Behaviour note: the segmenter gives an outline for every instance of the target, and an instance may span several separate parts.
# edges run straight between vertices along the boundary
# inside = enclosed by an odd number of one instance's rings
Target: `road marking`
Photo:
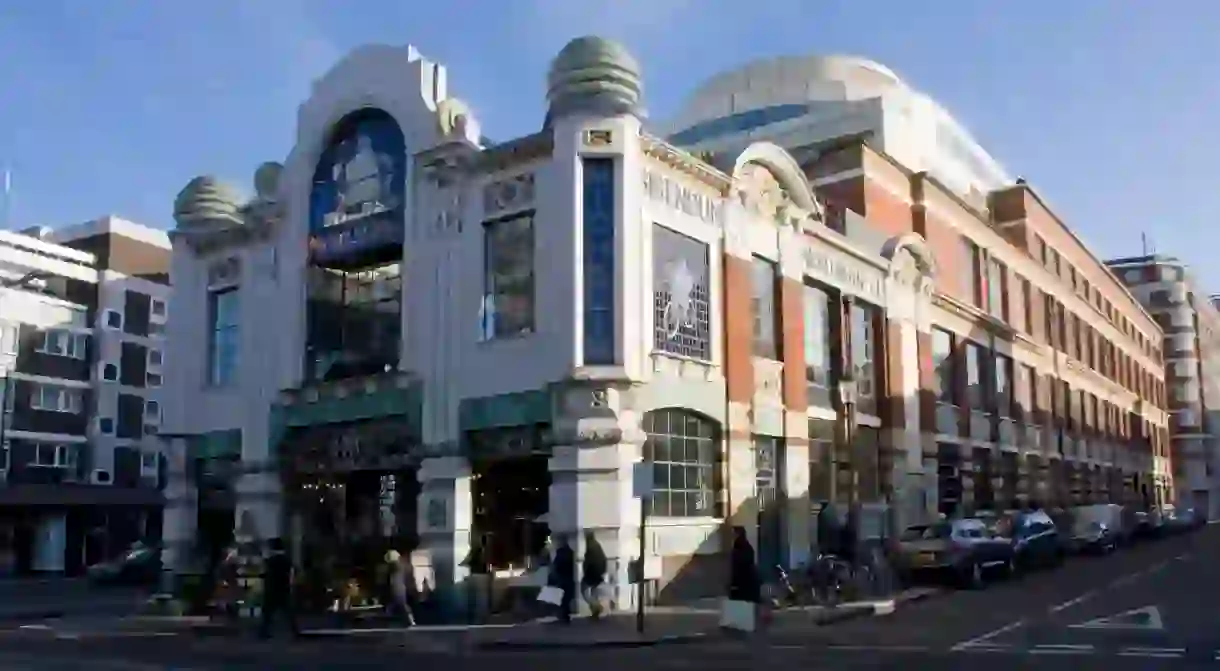
[[[1011,646],[1006,645],[981,643],[981,644],[975,645],[963,648],[953,648],[952,651],[975,653],[1005,653],[1011,650]],[[1220,652],[1217,657],[1220,658]]]
[[[926,652],[929,648],[922,646],[917,646],[895,645],[891,646],[881,645],[872,646],[864,645],[829,645],[825,647],[830,650],[847,651],[886,652]]]
[[[1137,572],[1137,573],[1130,574],[1119,578],[1113,581],[1109,584],[1109,588],[1114,589],[1125,586],[1137,580],[1141,577],[1142,573]]]
[[[1049,609],[1049,613],[1057,613],[1079,604],[1093,597],[1097,593],[1094,591],[1089,591],[1075,598],[1059,604]]]
[[[1145,574],[1150,575],[1154,574],[1162,570],[1167,567],[1169,561],[1162,561],[1145,570]]]
[[[1121,650],[1117,655],[1121,657],[1169,658],[1181,658],[1186,652],[1186,648],[1151,648],[1129,647]]]
[[[1075,629],[1114,629],[1157,630],[1163,631],[1165,629],[1163,619],[1157,606],[1153,605],[1130,610],[1113,615],[1070,625],[1067,627]]]
[[[1036,655],[1087,655],[1094,653],[1094,647],[1090,645],[1037,645],[1028,651],[1029,654]]]
[[[957,644],[952,646],[951,650],[956,651],[973,647],[986,642],[1000,635],[1018,628],[1024,625],[1025,621],[1022,619],[980,636]]]

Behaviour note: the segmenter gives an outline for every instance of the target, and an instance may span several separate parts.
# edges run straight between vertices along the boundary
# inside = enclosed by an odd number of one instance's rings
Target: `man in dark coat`
[[[581,584],[583,596],[590,609],[591,614],[594,619],[599,619],[602,610],[601,595],[601,588],[604,583],[608,565],[606,554],[592,531],[585,531],[585,552],[582,563],[582,571]]]
[[[262,613],[260,635],[265,638],[270,637],[275,618],[280,615],[286,618],[294,635],[300,635],[291,601],[292,597],[293,566],[281,539],[275,538],[268,543],[270,552],[265,562]]]
[[[748,539],[744,528],[736,525],[733,529],[734,538],[731,549],[730,564],[729,600],[756,603],[761,602],[761,582],[755,558],[755,551]]]
[[[576,589],[576,575],[575,554],[568,542],[566,536],[559,536],[558,545],[553,562],[550,568],[549,577],[551,585],[560,589],[563,593],[559,607],[559,620],[564,623],[570,623],[572,607]]]

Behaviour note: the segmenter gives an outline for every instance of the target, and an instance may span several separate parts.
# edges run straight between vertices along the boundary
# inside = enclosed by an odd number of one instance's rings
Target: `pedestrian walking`
[[[416,622],[411,602],[411,591],[414,586],[414,576],[409,573],[408,567],[402,560],[400,553],[392,549],[386,552],[385,559],[390,601],[390,615],[402,620],[407,626],[415,626]]]
[[[564,624],[570,623],[572,607],[576,590],[575,570],[575,554],[568,541],[566,536],[560,536],[554,559],[550,568],[550,585],[563,591],[559,606],[559,620]]]
[[[600,618],[603,609],[601,592],[604,585],[608,562],[604,549],[597,540],[592,531],[585,531],[585,551],[582,563],[581,589],[583,598],[589,606],[592,617],[596,620]]]
[[[292,601],[293,567],[282,540],[277,537],[269,541],[269,553],[264,566],[264,584],[260,636],[264,638],[270,638],[276,618],[282,617],[286,619],[294,636],[300,636]]]
[[[761,601],[761,582],[755,556],[755,551],[748,539],[744,528],[736,525],[733,529],[734,538],[731,549],[730,564],[729,599],[733,601],[746,602],[756,604]]]

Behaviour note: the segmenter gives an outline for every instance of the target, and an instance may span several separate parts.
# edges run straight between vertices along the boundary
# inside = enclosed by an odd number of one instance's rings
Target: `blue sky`
[[[1205,268],[1220,239],[1213,217],[1219,165],[1211,156],[1220,139],[1220,2],[1193,0],[1154,3],[1116,0],[1024,0],[1020,2],[860,0],[450,0],[444,2],[285,0],[43,0],[0,3],[0,162],[13,166],[12,224],[70,224],[109,212],[168,228],[173,196],[194,174],[214,173],[245,189],[258,162],[284,159],[293,135],[296,108],[313,80],[346,51],[364,42],[411,43],[450,68],[451,89],[474,107],[488,135],[502,139],[533,131],[543,120],[546,64],[565,41],[591,32],[623,40],[643,63],[648,108],[654,118],[668,118],[701,79],[758,56],[819,52],[855,53],[881,61],[947,106],[1012,173],[1028,178],[1101,257],[1138,254],[1145,231],[1159,252],[1178,255],[1191,263],[1209,289],[1220,292],[1220,269]]]

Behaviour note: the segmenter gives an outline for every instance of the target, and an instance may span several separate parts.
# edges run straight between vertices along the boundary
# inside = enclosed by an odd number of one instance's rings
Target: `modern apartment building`
[[[195,502],[166,513],[173,564],[219,520],[243,536],[289,538],[301,561],[345,549],[344,557],[381,557],[387,547],[418,550],[442,593],[462,581],[471,544],[482,541],[492,564],[510,570],[540,548],[546,533],[594,532],[611,560],[610,575],[622,606],[633,603],[627,569],[638,555],[641,505],[649,518],[642,573],[665,594],[721,593],[729,526],[741,525],[753,536],[764,567],[808,558],[813,512],[822,501],[891,503],[901,522],[924,521],[939,510],[1018,506],[1036,497],[1049,504],[1156,497],[1165,418],[1161,400],[1160,328],[1023,184],[993,193],[990,215],[965,203],[928,174],[912,172],[857,139],[800,161],[778,144],[759,141],[699,158],[641,128],[639,65],[620,45],[586,37],[565,46],[548,73],[548,112],[540,131],[495,146],[484,140],[472,111],[452,94],[447,70],[407,46],[358,48],[316,82],[298,114],[297,143],[285,161],[258,167],[251,201],[210,177],[192,179],[175,200],[173,299],[164,436],[171,442],[171,499]]]
[[[688,141],[699,152],[735,151],[746,142],[770,141],[781,145],[799,159],[818,195],[829,205],[857,212],[888,235],[916,233],[925,240],[938,264],[931,333],[919,354],[932,360],[924,373],[926,426],[937,426],[924,448],[940,462],[942,509],[1012,500],[1012,492],[1054,505],[1107,498],[1159,502],[1171,497],[1160,326],[1024,180],[1009,182],[1003,169],[930,97],[912,88],[884,66],[853,57],[815,56],[761,61],[715,77],[697,89],[673,123],[671,141]]]
[[[1193,507],[1208,514],[1210,520],[1220,516],[1220,479],[1216,476],[1220,463],[1220,418],[1216,414],[1220,407],[1220,314],[1212,298],[1199,287],[1186,265],[1178,259],[1161,254],[1116,259],[1107,262],[1115,276],[1125,283],[1159,323],[1165,334],[1163,345],[1172,445],[1171,456],[1175,487],[1173,501],[1182,506]]]
[[[157,432],[168,296],[169,244],[167,234],[114,217],[105,218],[57,230],[34,228],[19,232],[0,231],[0,323],[4,400],[0,417],[0,573],[73,573],[140,538],[159,533],[163,465]]]

